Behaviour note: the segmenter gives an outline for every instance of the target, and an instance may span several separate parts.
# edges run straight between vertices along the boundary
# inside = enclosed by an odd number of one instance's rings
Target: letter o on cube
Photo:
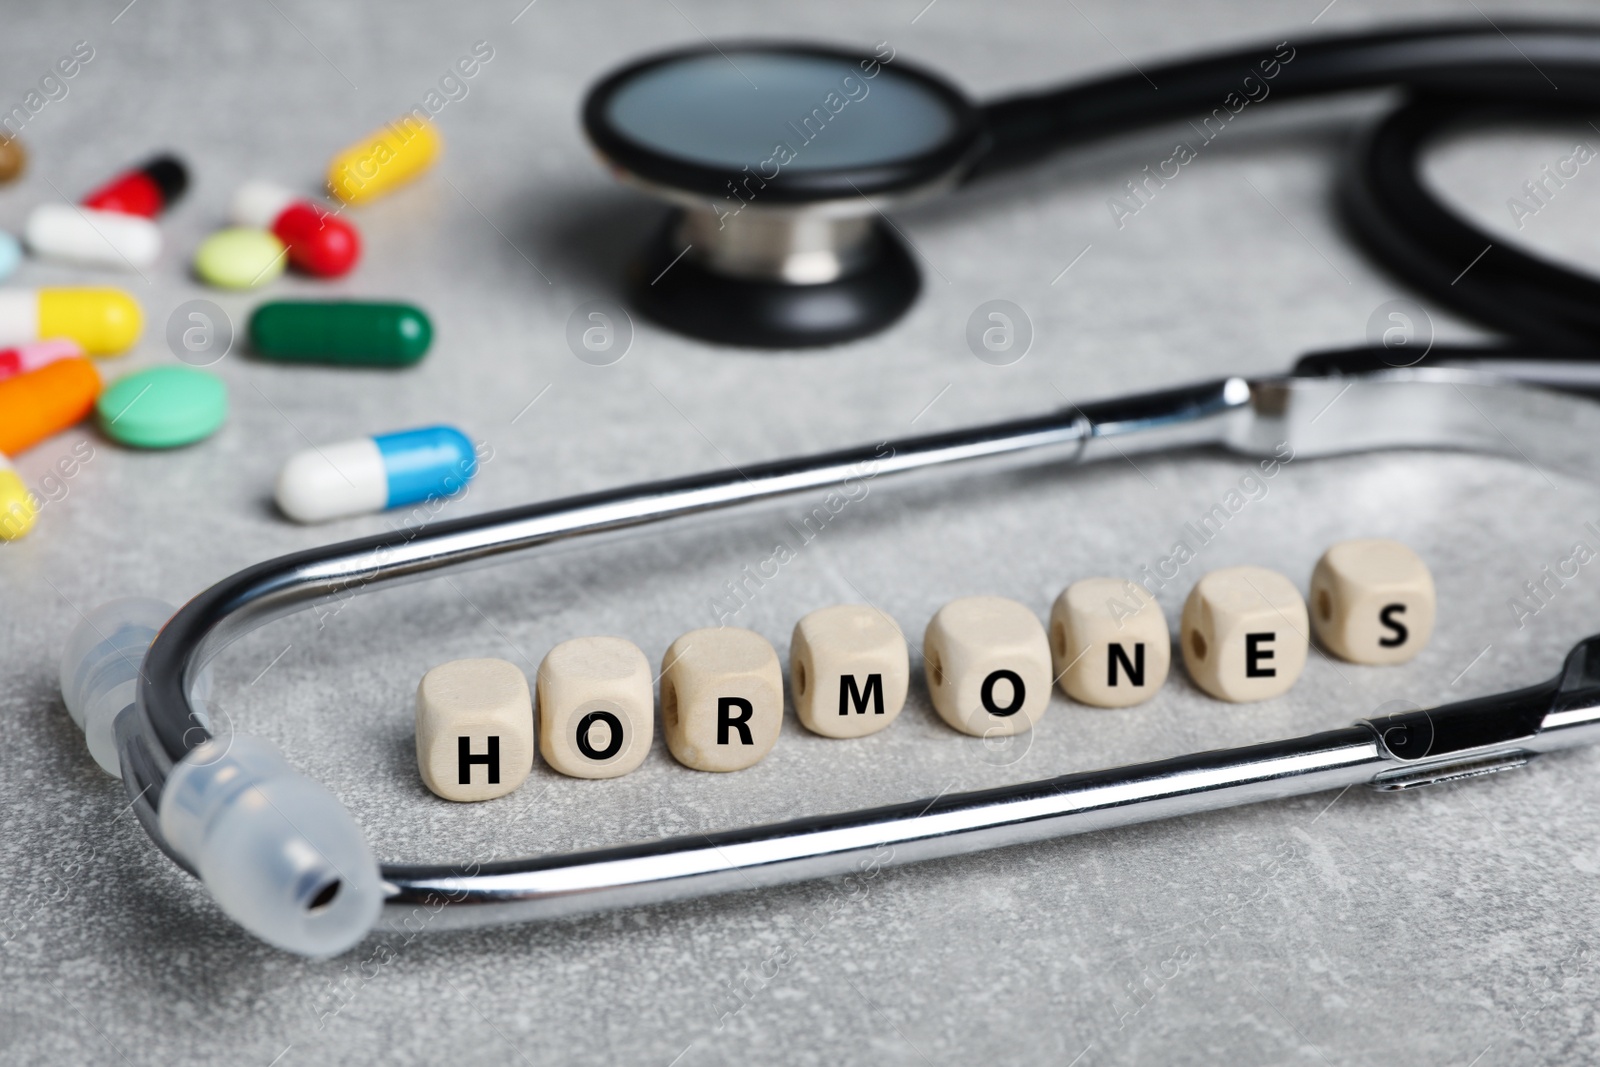
[[[439,797],[454,801],[483,801],[516,791],[531,771],[534,748],[532,705],[526,678],[516,665],[497,659],[469,659],[444,663],[427,672],[418,687],[416,710],[416,746],[419,769],[425,785]]]
[[[537,673],[540,751],[549,765],[562,774],[591,779],[619,777],[637,768],[648,754],[654,734],[653,678],[648,661],[635,644],[621,637],[595,636],[570,639],[555,646],[542,661]]]
[[[1391,664],[1411,660],[1429,641],[1436,617],[1436,593],[1430,571],[1415,551],[1398,541],[1383,539],[1354,539],[1336,543],[1323,554],[1312,574],[1310,590],[1312,624],[1319,643],[1339,658],[1361,664]]]
[[[1190,592],[1182,612],[1180,640],[1186,667],[1195,684],[1216,699],[1241,703],[1268,699],[1286,692],[1300,676],[1307,658],[1309,626],[1305,604],[1292,582],[1281,574],[1256,566],[1236,566],[1207,573]]]
[[[910,682],[907,644],[897,622],[871,606],[849,604],[826,607],[807,614],[795,627],[790,644],[791,690],[799,722],[811,731],[831,738],[864,737],[888,727],[901,712]]]
[[[942,606],[929,623],[924,636],[925,679],[936,711],[951,727],[973,736],[1006,736],[1026,732],[1040,719],[1047,707],[1052,686],[1051,654],[1044,628],[1027,607],[1015,601],[995,596],[977,596],[954,600]]]
[[[1163,686],[1170,669],[1171,639],[1162,609],[1147,591],[1131,582],[1113,578],[1089,578],[1074,583],[1062,592],[1052,607],[1050,637],[1056,675],[1063,691],[1078,702],[1099,707],[1127,707],[1147,701]]]
[[[688,632],[674,641],[664,654],[661,675],[662,729],[670,752],[684,766],[705,771],[733,771],[750,767],[765,757],[776,743],[781,728],[783,704],[782,669],[771,643],[752,631],[735,628],[708,628]]]

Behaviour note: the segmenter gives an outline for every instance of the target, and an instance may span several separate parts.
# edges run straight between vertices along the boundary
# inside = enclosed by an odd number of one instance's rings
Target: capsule
[[[81,265],[135,270],[153,264],[161,251],[161,235],[158,226],[150,219],[118,212],[97,210],[61,203],[39,205],[29,213],[24,228],[24,237],[31,252],[42,258]]]
[[[387,124],[339,153],[330,164],[327,176],[328,191],[336,198],[351,205],[364,203],[377,198],[414,179],[432,165],[442,148],[442,142],[434,125],[410,113]]]
[[[26,373],[60,359],[85,356],[82,346],[75,341],[67,338],[54,338],[46,340],[30,342],[0,350],[0,381]]]
[[[352,269],[360,255],[360,240],[356,229],[345,220],[308,201],[296,198],[290,191],[269,182],[253,181],[241,187],[232,200],[231,219],[237,226],[268,230],[288,247],[290,265],[308,274],[324,277],[339,277]]]
[[[9,182],[19,177],[26,167],[27,155],[20,142],[14,138],[0,134],[0,183]]]
[[[0,231],[0,280],[12,275],[20,264],[22,257],[22,251],[21,244],[16,237],[6,231]]]
[[[302,523],[313,523],[443,498],[459,492],[476,473],[477,464],[472,441],[452,426],[434,426],[306,449],[291,456],[279,475],[275,496],[279,507],[287,517]]]
[[[0,382],[0,454],[15,455],[50,436],[74,425],[86,417],[93,408],[101,388],[101,379],[89,360],[82,358],[69,358],[55,361],[35,370]]]
[[[151,218],[155,218],[179,199],[188,187],[187,168],[174,156],[164,154],[153,158],[136,168],[119,175],[84,198],[81,204],[90,209]]]
[[[428,350],[433,333],[430,321],[421,310],[409,304],[350,301],[277,301],[261,304],[250,316],[249,331],[252,348],[261,357],[276,361],[375,366],[407,366],[418,362]]]
[[[136,343],[142,330],[142,311],[138,301],[120,288],[88,288],[0,289],[0,346],[14,346],[41,339],[67,338],[77,342],[87,354],[95,356],[113,355],[125,351]]]
[[[19,475],[4,456],[0,456],[0,541],[11,541],[24,536],[32,527],[37,516],[38,506],[37,499],[27,488]]]

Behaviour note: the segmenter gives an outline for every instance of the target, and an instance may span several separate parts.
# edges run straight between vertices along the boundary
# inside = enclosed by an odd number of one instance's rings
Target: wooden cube
[[[1150,593],[1134,582],[1113,578],[1090,578],[1073,583],[1059,595],[1052,609],[1050,631],[1055,674],[1062,691],[1079,702],[1100,707],[1127,707],[1146,701],[1159,690],[1170,673],[1171,638],[1163,612]]]
[[[427,672],[418,687],[415,730],[418,765],[425,785],[438,796],[453,801],[483,801],[515,791],[530,773],[534,751],[534,734],[531,698],[526,678],[516,665],[497,659],[468,659],[444,663]]]
[[[675,639],[664,656],[661,674],[662,729],[671,753],[683,765],[705,771],[732,771],[750,767],[765,757],[775,744],[781,728],[783,705],[782,671],[776,652],[764,638],[748,630],[724,627],[694,630]]]
[[[636,645],[620,637],[592,636],[569,640],[556,645],[541,662],[537,675],[540,750],[546,762],[556,771],[570,776],[593,779],[619,777],[637,768],[648,754],[654,734],[653,676],[648,661]]]
[[[1314,569],[1310,586],[1311,617],[1315,635],[1324,648],[1345,660],[1368,665],[1405,662],[1421,651],[1431,636],[1436,614],[1435,586],[1427,566],[1413,550],[1398,541],[1383,539],[1357,539],[1338,542],[1325,552]]]
[[[1053,678],[1049,643],[1041,623],[1027,607],[1015,601],[995,596],[977,596],[954,600],[942,606],[929,623],[924,636],[925,677],[935,709],[951,727],[974,736],[1004,736],[1027,732],[1047,709]]]
[[[860,737],[880,731],[894,721],[905,703],[909,680],[908,646],[897,623],[874,607],[846,603],[809,612],[795,627],[791,640],[791,691],[799,720],[807,729],[825,736],[840,738]]]
[[[1253,702],[1281,695],[1293,685],[1303,670],[1309,646],[1309,626],[1305,604],[1294,584],[1276,572],[1253,566],[1237,566],[1213,571],[1202,578],[1188,596],[1182,613],[1180,641],[1186,668],[1197,685],[1212,696],[1231,702]]]

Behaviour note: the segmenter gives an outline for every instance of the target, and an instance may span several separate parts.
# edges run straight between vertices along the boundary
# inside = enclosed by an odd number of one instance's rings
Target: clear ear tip
[[[61,695],[74,722],[84,733],[86,745],[98,764],[109,773],[121,777],[114,733],[115,717],[132,703],[143,657],[151,642],[173,612],[171,605],[156,599],[135,597],[112,600],[98,606],[82,618],[70,634],[60,662]]]
[[[322,785],[298,773],[267,743],[244,735],[213,739],[190,751],[169,776],[160,802],[160,825],[169,843],[192,863],[222,910],[256,936],[277,947],[306,956],[323,957],[338,954],[358,943],[376,922],[382,903],[381,879],[376,862],[358,826],[343,805]]]

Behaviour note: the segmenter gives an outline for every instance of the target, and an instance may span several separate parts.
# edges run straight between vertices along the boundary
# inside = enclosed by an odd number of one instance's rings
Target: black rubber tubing
[[[1342,173],[1337,199],[1344,219],[1360,243],[1396,276],[1445,306],[1507,335],[1507,346],[1479,350],[1502,359],[1516,352],[1590,359],[1600,355],[1600,281],[1492,237],[1438,199],[1421,178],[1420,163],[1425,148],[1445,129],[1482,121],[1600,116],[1600,26],[1485,19],[1477,23],[1420,25],[1377,32],[1271,42],[1056,89],[999,99],[983,107],[989,144],[968,177],[982,177],[1064,149],[1147,125],[1209,115],[1228,100],[1266,91],[1259,104],[1358,90],[1397,86],[1407,90],[1404,101],[1361,140]]]

